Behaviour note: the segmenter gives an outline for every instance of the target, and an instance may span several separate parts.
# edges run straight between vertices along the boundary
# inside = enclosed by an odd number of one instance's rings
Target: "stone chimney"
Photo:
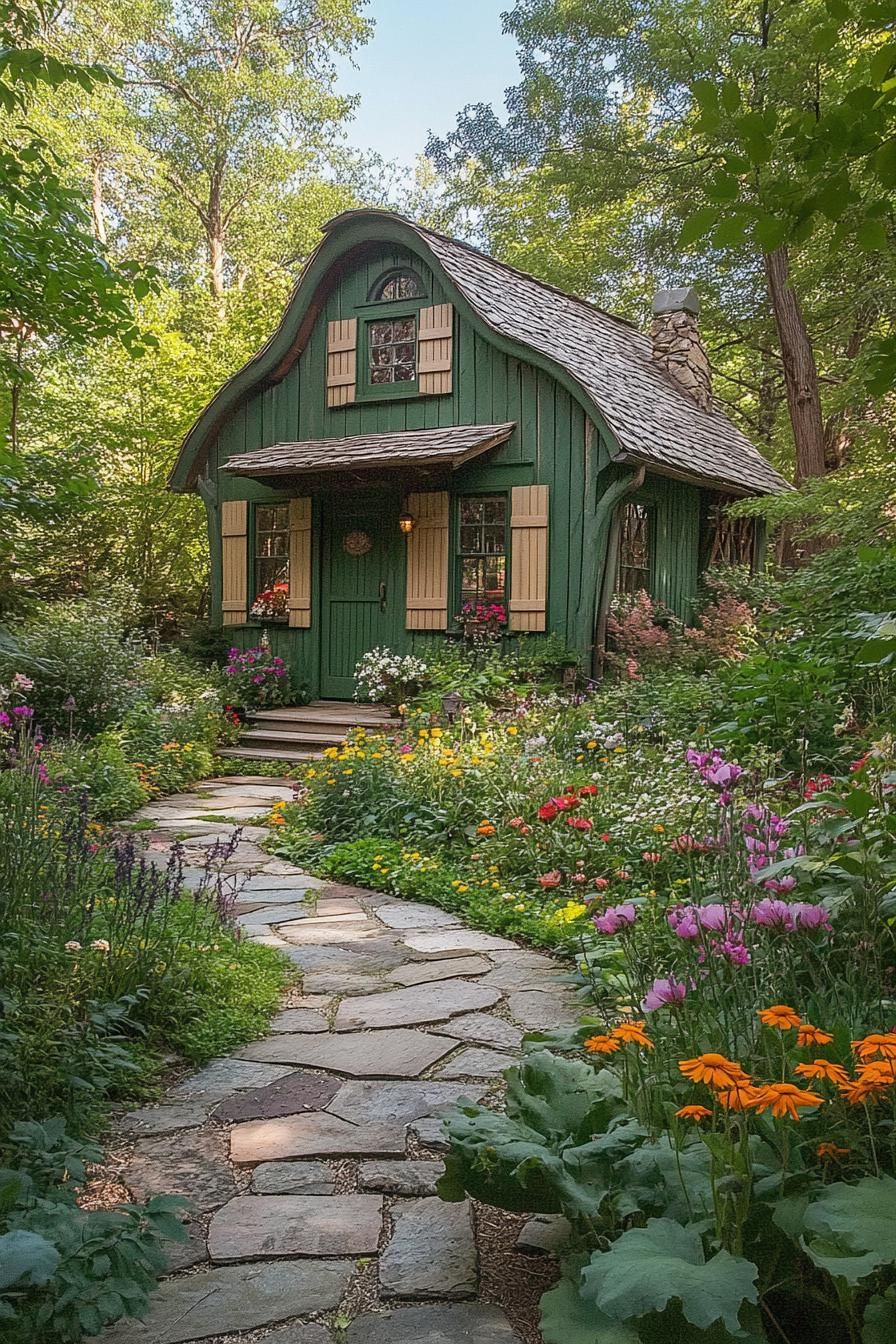
[[[678,387],[703,409],[710,409],[712,405],[712,382],[710,365],[700,337],[698,320],[699,301],[693,287],[658,290],[652,303],[653,320],[651,328],[652,359]]]

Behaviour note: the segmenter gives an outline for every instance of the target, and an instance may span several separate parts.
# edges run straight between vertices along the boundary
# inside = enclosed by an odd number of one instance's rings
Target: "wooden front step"
[[[367,732],[389,732],[397,730],[399,721],[387,711],[377,706],[359,705],[349,702],[334,702],[318,701],[306,706],[286,707],[253,711],[247,717],[247,724],[235,754],[260,759],[283,759],[299,761],[319,757],[325,748],[339,746],[354,727],[364,728]]]

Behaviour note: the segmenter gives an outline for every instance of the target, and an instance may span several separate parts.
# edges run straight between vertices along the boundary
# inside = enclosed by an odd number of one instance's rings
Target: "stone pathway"
[[[223,867],[241,883],[236,914],[246,936],[282,949],[303,975],[265,1038],[210,1064],[172,1088],[160,1104],[129,1113],[122,1126],[133,1142],[121,1177],[135,1198],[178,1191],[191,1200],[190,1239],[171,1253],[171,1268],[144,1323],[127,1322],[105,1333],[106,1344],[178,1344],[199,1340],[246,1340],[290,1344],[535,1344],[534,1302],[553,1274],[549,1264],[525,1257],[551,1252],[563,1234],[557,1220],[531,1219],[442,1202],[434,1193],[445,1145],[438,1111],[459,1098],[496,1096],[526,1028],[575,1021],[575,1006],[557,983],[558,964],[509,941],[466,928],[458,918],[434,907],[322,882],[257,847],[266,832],[254,824],[291,785],[246,775],[209,783],[144,808],[135,821],[146,833],[150,861],[164,864],[174,837],[186,844],[187,882],[198,882],[207,847],[242,825],[240,843]]]

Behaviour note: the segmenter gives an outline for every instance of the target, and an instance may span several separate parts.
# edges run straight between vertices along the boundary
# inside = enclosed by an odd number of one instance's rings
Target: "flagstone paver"
[[[193,1205],[188,1241],[170,1248],[170,1269],[144,1323],[124,1322],[105,1334],[105,1344],[185,1344],[247,1331],[266,1344],[429,1344],[520,1344],[521,1337],[500,1308],[475,1299],[479,1290],[478,1247],[470,1203],[444,1204],[435,1193],[446,1145],[440,1113],[462,1098],[487,1099],[500,1087],[499,1075],[516,1057],[524,1028],[574,1023],[577,1009],[555,959],[463,925],[457,916],[430,906],[312,877],[259,847],[268,831],[241,825],[233,854],[220,853],[240,819],[250,822],[293,793],[291,782],[248,776],[199,785],[191,794],[150,804],[139,813],[157,828],[138,833],[151,863],[164,867],[176,835],[186,834],[187,879],[193,888],[203,881],[206,856],[215,852],[232,888],[243,936],[281,947],[301,973],[302,993],[293,991],[266,1036],[176,1083],[158,1105],[141,1107],[122,1121],[132,1145],[121,1175],[134,1194],[183,1192]],[[535,1252],[557,1238],[554,1222],[533,1218],[521,1232],[518,1250]]]
[[[291,1195],[251,1195],[234,1198],[215,1214],[209,1227],[208,1246],[211,1261],[218,1263],[239,1262],[262,1258],[333,1256],[358,1256],[377,1252],[382,1226],[382,1196],[374,1194],[334,1195],[327,1196]]]

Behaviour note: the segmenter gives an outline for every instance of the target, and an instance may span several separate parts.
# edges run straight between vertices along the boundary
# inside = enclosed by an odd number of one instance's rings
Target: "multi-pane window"
[[[371,302],[390,301],[421,297],[424,293],[419,277],[411,270],[402,270],[389,275],[376,286],[371,296]]]
[[[506,588],[506,524],[507,502],[504,495],[462,497],[459,502],[459,540],[460,594],[461,604],[504,604]]]
[[[286,620],[288,616],[289,564],[289,504],[258,505],[255,510],[255,537],[254,568],[255,595],[249,614],[259,619],[274,620]]]
[[[616,587],[616,592],[634,594],[642,590],[650,591],[649,515],[644,505],[631,503],[624,506],[622,513]]]
[[[369,377],[371,384],[379,385],[412,382],[416,377],[416,319],[412,315],[399,318],[373,321],[368,324]]]

